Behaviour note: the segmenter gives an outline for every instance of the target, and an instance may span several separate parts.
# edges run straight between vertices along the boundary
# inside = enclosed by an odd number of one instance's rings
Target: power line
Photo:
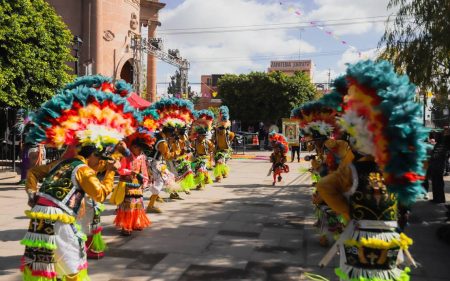
[[[297,21],[295,22],[280,23],[262,24],[248,25],[226,26],[204,27],[194,27],[174,28],[162,29],[158,29],[158,33],[159,32],[165,33],[167,31],[176,31],[193,30],[212,29],[235,28],[255,27],[268,26],[291,25],[297,25],[301,23],[309,23],[312,21]],[[329,22],[344,21],[365,20],[370,19],[381,18],[385,18],[383,19],[389,18],[390,15],[384,15],[380,16],[362,17],[354,18],[330,19],[322,21],[320,22],[324,23]],[[406,17],[411,17],[409,16],[403,16]]]
[[[276,30],[289,29],[310,28],[314,28],[316,27],[310,24],[299,25],[288,26],[270,27],[253,28],[231,29],[224,29],[197,31],[190,31],[168,32],[159,32],[159,34],[167,36],[172,35],[182,35],[203,34],[226,33],[242,32],[257,31],[263,31]],[[387,20],[378,20],[364,21],[346,22],[338,23],[320,24],[319,26],[323,27],[338,26],[343,26],[363,24],[373,23],[390,22],[396,19],[389,19]]]
[[[196,63],[219,62],[225,62],[248,61],[260,61],[265,60],[288,59],[296,59],[298,56],[298,54],[288,54],[284,55],[276,55],[264,56],[242,57],[233,57],[211,58],[200,59],[194,60],[190,60],[191,63]],[[303,53],[304,56],[311,57],[318,57],[327,56],[338,55],[347,50],[333,50],[335,51],[321,52],[315,52]],[[368,48],[366,49],[361,49],[360,52],[368,51],[374,48]]]

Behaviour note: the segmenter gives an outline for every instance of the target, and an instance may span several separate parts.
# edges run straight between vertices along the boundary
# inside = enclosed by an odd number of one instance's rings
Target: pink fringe
[[[102,231],[104,229],[102,228],[104,227],[100,226],[96,229],[91,231],[92,235],[96,234]]]
[[[85,262],[85,263],[79,266],[78,269],[80,271],[88,268],[88,262]]]

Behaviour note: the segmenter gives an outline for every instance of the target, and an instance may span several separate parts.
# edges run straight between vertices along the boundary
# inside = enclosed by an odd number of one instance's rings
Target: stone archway
[[[120,78],[131,84],[133,84],[133,74],[134,70],[133,66],[132,59],[130,59],[126,61],[122,67],[121,71],[120,72]]]

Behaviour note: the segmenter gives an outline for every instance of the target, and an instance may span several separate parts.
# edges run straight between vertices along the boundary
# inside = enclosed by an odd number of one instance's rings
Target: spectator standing
[[[258,131],[259,147],[260,150],[264,150],[265,141],[267,137],[268,134],[267,133],[263,122],[260,122]]]
[[[433,149],[432,155],[431,156],[429,169],[432,182],[432,186],[433,198],[431,201],[434,203],[445,203],[444,182],[443,176],[445,171],[447,151],[447,147],[446,142],[441,132],[436,137],[436,144]]]

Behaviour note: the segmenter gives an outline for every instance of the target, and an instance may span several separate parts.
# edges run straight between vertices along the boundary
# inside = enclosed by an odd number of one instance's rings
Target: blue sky
[[[194,90],[199,91],[199,86],[194,83],[199,83],[201,74],[224,73],[247,73],[251,71],[265,71],[273,59],[298,59],[301,52],[300,59],[312,59],[315,65],[314,82],[327,82],[327,71],[330,69],[332,79],[344,71],[346,62],[354,62],[359,59],[373,57],[376,53],[377,45],[383,33],[387,16],[394,12],[385,10],[388,0],[313,0],[291,1],[256,0],[165,0],[166,7],[160,11],[160,20],[162,24],[157,31],[157,36],[163,38],[165,48],[179,49],[182,56],[191,62],[189,80]],[[163,62],[158,62],[158,86],[158,93],[164,94],[168,85],[162,83],[170,81],[169,77],[177,69]],[[323,30],[310,25],[311,20],[323,24]],[[340,40],[345,40],[348,44],[343,44]],[[295,27],[291,29],[284,28],[288,26]],[[300,26],[303,27],[300,38]],[[230,29],[235,32],[223,32]],[[328,35],[325,31],[329,31],[333,35]]]

